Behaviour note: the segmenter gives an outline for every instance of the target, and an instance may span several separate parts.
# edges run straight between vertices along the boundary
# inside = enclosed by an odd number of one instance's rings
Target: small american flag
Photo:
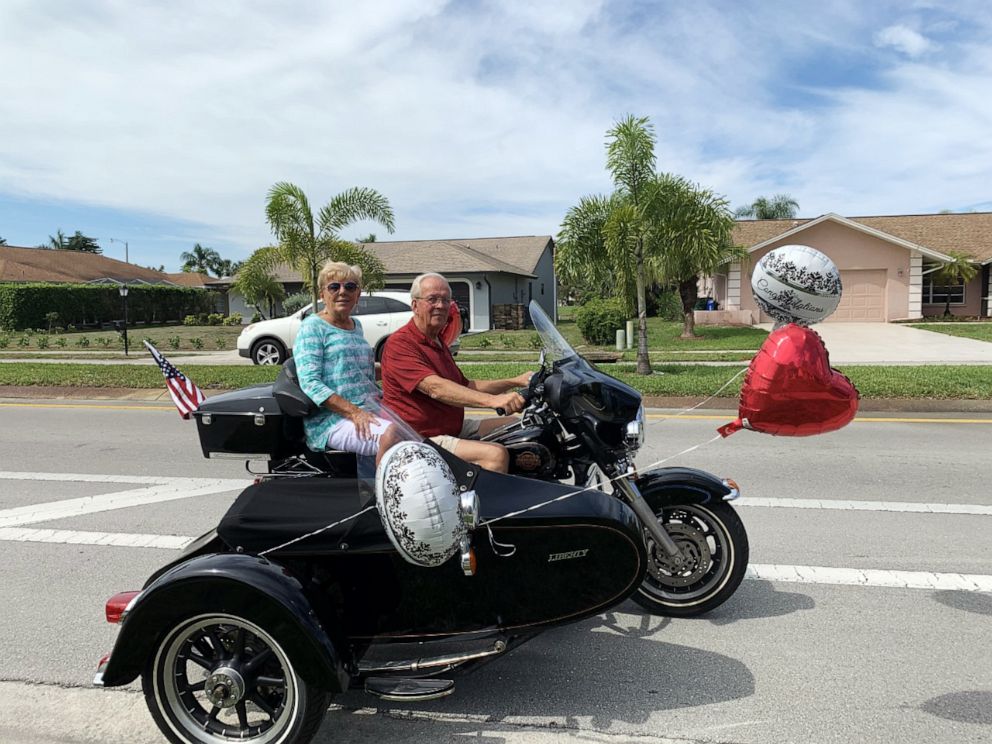
[[[174,403],[183,419],[188,419],[191,413],[196,410],[206,398],[200,389],[182,373],[162,356],[156,348],[147,341],[143,341],[145,345],[160,368],[165,378],[166,386]]]

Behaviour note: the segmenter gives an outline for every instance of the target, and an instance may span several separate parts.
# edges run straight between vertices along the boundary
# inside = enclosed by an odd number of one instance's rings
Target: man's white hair
[[[442,281],[446,284],[450,295],[450,284],[444,276],[435,272],[428,272],[417,276],[412,282],[410,291],[411,299],[417,299],[421,298],[421,285],[424,280],[432,278],[440,279]]]

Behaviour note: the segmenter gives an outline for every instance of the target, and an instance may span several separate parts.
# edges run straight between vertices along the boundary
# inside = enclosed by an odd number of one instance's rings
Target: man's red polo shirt
[[[395,332],[387,339],[381,359],[383,403],[396,413],[417,432],[426,437],[443,434],[456,436],[460,434],[464,419],[464,408],[443,403],[417,390],[417,385],[428,376],[436,375],[465,386],[469,382],[456,365],[448,347],[441,342],[431,341],[417,327],[412,318],[405,326]]]

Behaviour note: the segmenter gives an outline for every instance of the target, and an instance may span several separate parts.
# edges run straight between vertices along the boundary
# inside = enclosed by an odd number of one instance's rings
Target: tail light
[[[140,595],[141,591],[129,591],[116,594],[107,601],[105,608],[106,619],[108,623],[115,624],[119,623],[122,619],[123,615],[128,611],[136,598]]]

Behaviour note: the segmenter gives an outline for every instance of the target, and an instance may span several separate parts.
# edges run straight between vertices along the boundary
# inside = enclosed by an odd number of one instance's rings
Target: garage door
[[[835,312],[825,322],[882,322],[886,321],[885,295],[886,270],[841,270],[843,290],[841,300]]]

